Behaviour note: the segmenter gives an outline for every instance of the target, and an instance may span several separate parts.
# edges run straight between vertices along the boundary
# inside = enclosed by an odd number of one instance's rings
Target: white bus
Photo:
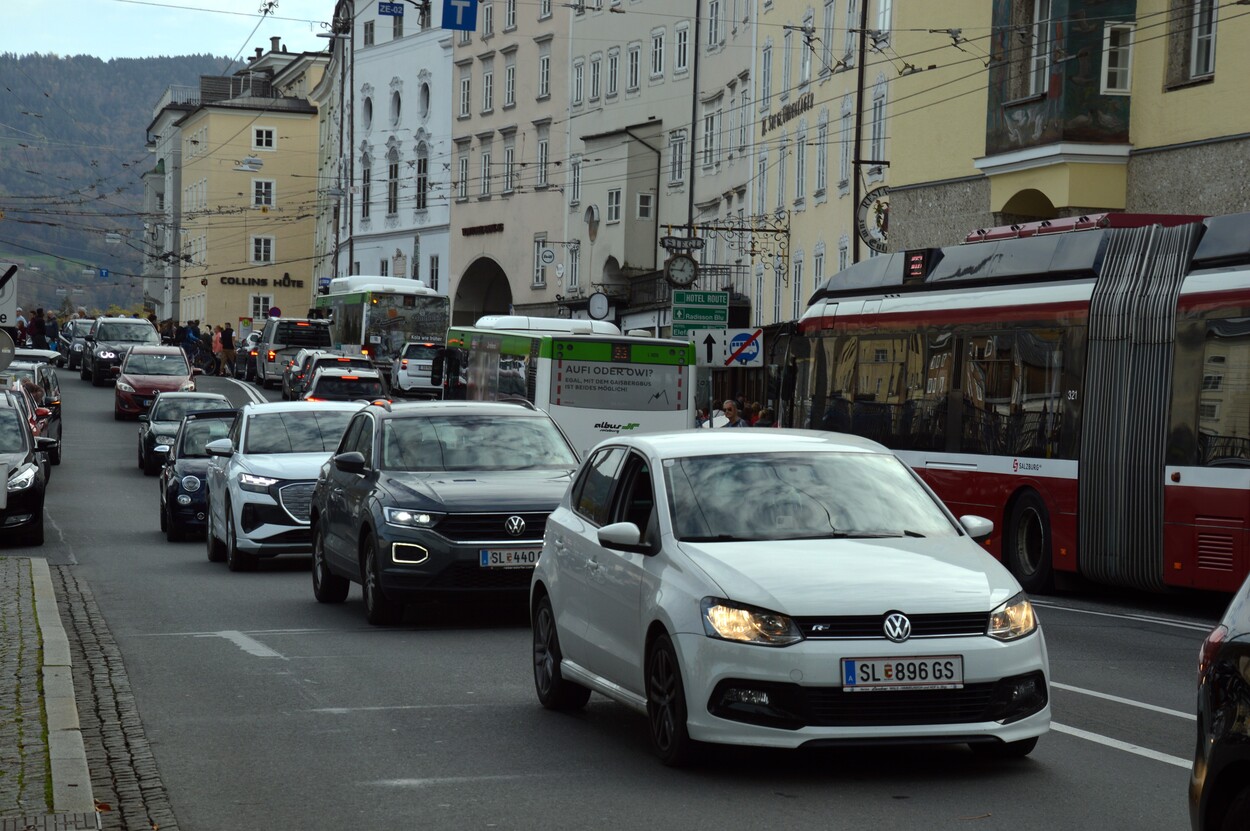
[[[444,399],[493,400],[524,399],[549,414],[583,455],[600,440],[616,434],[657,432],[693,428],[694,347],[686,341],[624,335],[615,325],[601,321],[515,316],[486,316],[471,327],[455,326],[447,331],[445,355],[435,362],[434,379],[442,384]]]
[[[345,351],[367,353],[375,364],[388,370],[393,360],[401,354],[409,341],[440,342],[449,324],[450,299],[425,286],[422,281],[389,277],[355,275],[332,279],[328,294],[317,296],[316,307],[330,319],[334,347]]]

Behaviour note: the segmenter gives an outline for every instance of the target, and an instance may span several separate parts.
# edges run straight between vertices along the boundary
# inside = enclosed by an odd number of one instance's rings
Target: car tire
[[[124,413],[115,407],[113,415],[115,421],[124,421],[126,417]]]
[[[404,604],[386,595],[381,585],[376,542],[372,534],[368,534],[363,544],[362,587],[366,619],[373,626],[388,626],[396,624],[402,619]]]
[[[1019,496],[1012,509],[1003,543],[1003,557],[1006,565],[1025,591],[1031,594],[1049,592],[1053,586],[1051,523],[1045,503],[1036,492],[1028,491]]]
[[[698,744],[689,737],[687,721],[688,717],[684,687],[676,654],[668,634],[658,637],[649,650],[646,662],[646,686],[649,735],[653,751],[666,766],[677,767],[687,765],[695,759]]]
[[[20,544],[30,547],[41,547],[44,543],[44,524],[43,505],[39,505],[38,517],[34,525],[27,529],[22,535],[19,540]]]
[[[165,504],[161,501],[159,510],[160,516],[160,528],[162,532],[166,532],[168,527],[167,512]]]
[[[206,547],[207,559],[211,562],[221,562],[225,560],[225,549],[223,544],[219,542],[214,532],[213,514],[211,508],[211,500],[209,500],[206,515]]]
[[[1250,786],[1243,788],[1240,793],[1234,796],[1225,814],[1220,831],[1243,831],[1250,826]]]
[[[238,548],[235,528],[230,504],[226,502],[226,528],[225,557],[228,569],[232,572],[251,572],[256,570],[258,564],[257,557],[249,552],[242,551]]]
[[[313,530],[312,579],[314,596],[319,603],[344,603],[349,593],[351,584],[349,580],[333,573],[330,569],[326,560],[323,532],[319,524]]]
[[[532,623],[535,689],[540,703],[547,709],[559,711],[577,710],[585,706],[589,699],[591,691],[586,687],[563,678],[560,669],[562,658],[553,610],[548,596],[544,595],[536,606]]]
[[[999,760],[1024,758],[1032,752],[1038,743],[1038,737],[1011,742],[1003,742],[999,741],[974,743],[969,746],[975,755]]]

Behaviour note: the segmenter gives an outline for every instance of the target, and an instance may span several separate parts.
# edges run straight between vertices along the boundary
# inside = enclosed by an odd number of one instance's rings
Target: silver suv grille
[[[296,521],[303,524],[308,524],[310,519],[311,502],[315,483],[310,482],[287,485],[279,489],[280,502],[285,511]]]

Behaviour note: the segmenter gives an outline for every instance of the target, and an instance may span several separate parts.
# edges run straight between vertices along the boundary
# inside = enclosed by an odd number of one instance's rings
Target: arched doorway
[[[1017,192],[1005,203],[1002,210],[996,217],[997,224],[1006,224],[1030,222],[1058,218],[1059,212],[1044,192],[1034,189],[1025,189]]]
[[[495,314],[509,314],[512,303],[512,293],[506,274],[496,261],[488,257],[480,257],[469,266],[459,280],[452,303],[452,323],[456,325],[472,325],[481,316]]]

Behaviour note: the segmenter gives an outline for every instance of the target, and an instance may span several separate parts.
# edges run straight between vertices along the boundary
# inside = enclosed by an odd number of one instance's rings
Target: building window
[[[581,174],[582,162],[580,158],[572,161],[570,165],[570,205],[576,205],[580,203],[581,191]]]
[[[374,21],[366,21],[363,25],[363,46],[373,46],[375,42],[375,25]]]
[[[780,95],[783,101],[787,98],[791,91],[792,79],[793,47],[793,30],[787,29],[784,34],[783,41],[781,84]]]
[[[274,192],[275,184],[274,180],[267,180],[253,179],[253,206],[258,208],[262,207],[267,208],[274,206]]]
[[[463,118],[471,115],[471,76],[466,67],[462,72],[460,80],[460,89],[459,116]]]
[[[1196,0],[1193,5],[1192,20],[1192,36],[1190,78],[1196,78],[1212,75],[1214,71],[1217,5],[1215,0]]]
[[[869,151],[871,159],[874,163],[868,172],[872,175],[882,175],[882,166],[876,163],[883,161],[885,157],[885,99],[884,90],[873,97],[870,140]]]
[[[1202,400],[1199,405],[1199,414],[1200,420],[1207,421],[1216,421],[1219,417],[1219,402],[1211,401]]]
[[[707,18],[708,30],[708,35],[707,44],[709,49],[717,47],[721,43],[722,37],[722,10],[720,0],[708,0],[708,14]]]
[[[815,189],[817,195],[824,193],[827,188],[827,179],[828,157],[827,149],[828,131],[828,122],[823,122],[818,125],[817,138],[817,161]]]
[[[716,117],[713,111],[705,111],[703,118],[703,128],[701,137],[702,147],[702,167],[707,168],[712,167],[716,160],[715,150],[716,146]]]
[[[373,108],[372,97],[366,96],[362,105],[361,116],[362,123],[365,130],[371,129],[373,118]]]
[[[506,0],[505,7],[505,31],[515,29],[517,24],[517,0]]]
[[[505,67],[505,94],[504,107],[511,107],[515,105],[515,95],[516,67],[513,61],[515,59],[510,58],[508,63]]]
[[[389,262],[386,258],[382,258],[379,262],[379,275],[384,277],[389,276]]]
[[[670,169],[669,184],[679,184],[684,182],[685,159],[687,154],[686,146],[686,133],[682,131],[674,131],[669,134]]]
[[[616,95],[618,90],[619,62],[619,52],[615,51],[610,51],[608,55],[608,67],[607,74],[606,95],[610,97]]]
[[[402,38],[404,33],[403,26],[403,16],[396,16],[392,18],[392,39],[398,39]]]
[[[614,188],[607,191],[607,203],[606,221],[610,223],[621,221],[621,210],[622,192],[620,188]]]
[[[665,50],[665,32],[662,30],[651,33],[651,69],[650,74],[651,78],[655,78],[662,77],[664,72]]]
[[[460,199],[468,199],[469,158],[466,152],[462,152],[458,160],[458,170],[457,197]]]
[[[540,0],[540,19],[550,18],[552,14],[552,0]]]
[[[580,286],[580,250],[578,246],[569,246],[568,259],[569,261],[567,273],[568,278],[566,286],[570,291],[577,290]]]
[[[361,187],[360,186],[361,202],[361,219],[366,220],[370,219],[371,201],[371,159],[366,155],[362,160]]]
[[[822,285],[824,274],[824,257],[823,242],[820,246],[814,255],[813,270],[813,275],[814,281],[813,285],[815,289],[819,289]]]
[[[844,237],[839,242],[839,271],[845,270],[849,264],[849,239]]]
[[[811,79],[812,57],[814,47],[811,37],[808,33],[814,32],[814,19],[810,13],[804,20],[804,31],[800,46],[800,85],[807,85]]]
[[[272,150],[276,148],[275,139],[275,129],[266,127],[256,127],[253,132],[253,138],[252,149],[257,150]]]
[[[539,62],[538,93],[538,99],[546,98],[550,96],[550,55],[540,55]]]
[[[515,170],[514,166],[515,158],[515,149],[511,146],[505,146],[504,171],[504,193],[511,193],[515,188]]]
[[[273,308],[273,300],[271,295],[252,295],[250,299],[251,313],[253,320],[267,320],[269,316],[269,309]]]
[[[429,261],[428,287],[434,290],[438,290],[440,275],[440,260],[439,255],[430,255]]]
[[[542,287],[546,285],[546,267],[542,262],[542,253],[546,246],[546,237],[534,238],[533,249],[533,287]]]
[[[768,169],[767,156],[761,155],[758,161],[756,205],[756,212],[759,216],[765,214],[766,210],[767,176]]]
[[[1218,391],[1222,388],[1223,378],[1223,374],[1204,374],[1201,387],[1202,391]]]
[[[637,200],[637,211],[636,218],[640,220],[649,220],[653,219],[654,194],[650,193],[639,193]]]
[[[802,257],[795,257],[793,268],[792,287],[793,291],[792,300],[792,311],[791,318],[795,320],[800,319],[803,307],[803,271],[804,263]]]
[[[598,56],[594,56],[590,62],[589,85],[589,100],[594,101],[600,99],[602,74],[602,59]]]
[[[1132,24],[1111,23],[1104,25],[1103,48],[1103,68],[1101,93],[1106,94],[1128,94],[1131,90],[1131,65],[1133,30]]]
[[[841,120],[842,124],[840,150],[839,189],[849,187],[851,173],[851,154],[853,138],[852,116],[851,112],[843,112]]]
[[[751,123],[749,115],[749,90],[744,86],[741,93],[741,103],[739,115],[739,149],[744,151],[747,144],[748,138],[748,125]]]
[[[892,0],[878,0],[876,30],[878,34],[874,41],[874,47],[879,44],[883,46],[890,41],[888,39],[892,26]]]
[[[486,3],[481,6],[481,32],[483,39],[493,35],[493,3]]]
[[[820,74],[824,75],[832,72],[833,64],[833,45],[835,6],[835,0],[825,0],[821,42],[821,63]]]
[[[573,65],[572,94],[572,104],[577,105],[582,104],[583,100],[584,68],[584,63],[578,62]]]
[[[689,70],[689,27],[685,23],[675,28],[675,73],[681,73]]]
[[[549,151],[549,139],[543,138],[538,141],[538,156],[536,185],[539,187],[546,187],[548,183]]]
[[[786,199],[786,188],[788,153],[788,138],[783,134],[779,148],[778,169],[778,186],[776,207],[778,211],[784,207]]]
[[[489,149],[484,149],[481,154],[480,174],[481,179],[479,195],[483,197],[488,197],[491,193],[491,153]]]
[[[401,96],[398,91],[393,91],[391,98],[390,105],[391,125],[398,125],[401,117],[402,103]]]
[[[393,147],[388,154],[387,177],[387,215],[395,215],[398,211],[399,177],[399,161],[397,152]]]
[[[493,109],[493,66],[490,62],[483,65],[482,84],[482,113],[490,113]]]
[[[806,172],[806,134],[799,134],[796,139],[795,150],[796,183],[795,194],[795,204],[801,203],[805,200],[806,190],[805,182]]]
[[[627,58],[627,91],[634,91],[640,89],[640,58],[641,44],[633,44],[628,47]]]
[[[762,99],[761,104],[763,109],[767,110],[770,106],[772,90],[771,91],[772,75],[772,46],[769,44],[764,46],[762,51],[761,74],[761,93]]]
[[[471,38],[472,32],[468,30],[461,30],[459,37],[459,43],[462,45],[468,44],[471,42]]]
[[[1031,30],[1032,36],[1032,47],[1030,56],[1028,96],[1032,96],[1044,94],[1048,87],[1051,43],[1050,38],[1050,0],[1034,0],[1033,18]]]
[[[274,260],[274,244],[275,238],[271,236],[252,236],[252,263],[272,263]]]
[[[425,144],[418,146],[416,165],[416,187],[415,202],[417,210],[426,210],[428,206],[427,202],[429,186],[428,163],[428,151]]]
[[[755,295],[752,302],[755,309],[755,325],[758,327],[763,325],[763,288],[764,284],[763,267],[758,265],[756,272],[755,289]]]
[[[781,268],[774,267],[774,289],[772,309],[772,323],[781,322],[782,294],[783,275]]]

